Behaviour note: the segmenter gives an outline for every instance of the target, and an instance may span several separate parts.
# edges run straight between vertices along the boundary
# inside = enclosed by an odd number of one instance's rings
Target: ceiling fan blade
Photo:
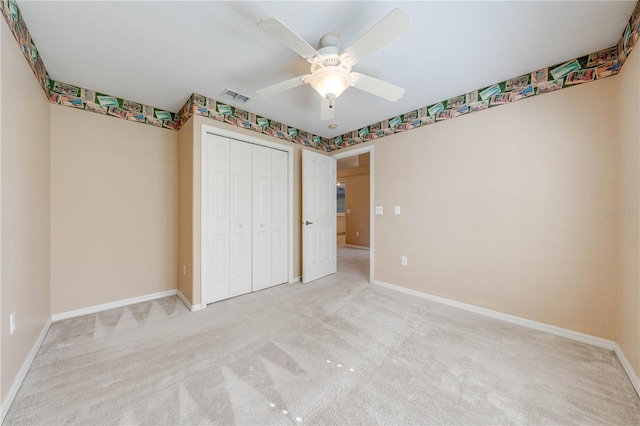
[[[321,120],[325,121],[326,120],[330,120],[334,118],[335,116],[335,102],[333,103],[327,99],[323,97],[321,99]]]
[[[361,90],[375,95],[393,102],[395,102],[403,96],[405,89],[387,82],[365,75],[356,72],[352,72],[351,75],[353,79],[352,86]]]
[[[256,94],[260,97],[269,97],[305,84],[305,80],[310,75],[301,76],[275,84],[257,91]]]
[[[295,52],[310,62],[312,62],[313,57],[321,54],[315,49],[288,27],[276,18],[268,18],[260,21],[258,27],[263,31],[286,45]]]
[[[380,21],[371,28],[349,47],[345,49],[351,57],[360,60],[394,39],[406,31],[412,28],[412,24],[411,17],[400,8],[396,8]]]

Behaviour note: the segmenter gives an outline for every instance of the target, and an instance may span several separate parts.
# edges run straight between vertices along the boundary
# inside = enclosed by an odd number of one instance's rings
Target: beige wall
[[[193,178],[194,119],[190,118],[181,128],[178,133],[178,255],[178,289],[188,301],[193,301]]]
[[[384,205],[385,215],[375,217],[375,279],[443,297],[613,340],[616,336],[615,294],[616,250],[615,222],[605,216],[604,210],[615,205],[617,152],[616,141],[616,79],[610,78],[462,117],[386,138],[375,144],[375,205]],[[401,205],[402,215],[392,215],[393,205]],[[402,267],[399,258],[408,256],[408,266]]]
[[[640,373],[640,236],[639,217],[634,214],[640,209],[640,55],[637,48],[631,55],[617,78],[619,102],[619,159],[620,197],[616,208],[623,216],[613,216],[609,219],[618,225],[618,255],[619,265],[618,306],[618,343],[635,370],[636,374]]]
[[[1,121],[0,170],[1,230],[1,298],[1,397],[4,411],[7,396],[19,370],[50,316],[50,222],[49,103],[20,50],[4,19],[0,18],[1,44],[0,86],[2,108]],[[14,335],[10,335],[8,318],[12,311],[16,313],[16,331]]]
[[[177,132],[113,118],[57,105],[51,105],[51,171],[52,205],[51,308],[53,314],[174,289],[177,285],[177,156]]]
[[[188,223],[189,219],[181,217],[179,240],[186,243],[180,245],[180,252],[178,257],[184,265],[192,264],[191,275],[181,278],[180,288],[192,287],[191,297],[187,297],[188,289],[182,292],[192,304],[196,305],[201,303],[201,284],[200,280],[201,268],[200,256],[201,238],[201,188],[200,184],[201,162],[201,133],[203,124],[285,145],[293,148],[293,247],[293,273],[294,279],[301,275],[301,151],[306,148],[245,129],[241,129],[222,122],[196,115],[190,119],[188,125],[192,127],[180,131],[180,143],[184,144],[179,148],[180,157],[179,162],[182,167],[189,168],[180,171],[179,198],[188,202],[190,196],[193,200],[192,213],[192,224]],[[182,214],[188,214],[190,207],[181,207]],[[193,147],[190,146],[188,133],[192,133]],[[182,234],[188,232],[190,227],[192,231],[192,236]],[[191,241],[191,247],[188,246]]]
[[[338,181],[345,182],[346,190],[346,209],[349,211],[346,214],[346,244],[364,247],[369,247],[370,243],[370,185],[369,162],[369,153],[359,155],[359,167],[338,170]]]

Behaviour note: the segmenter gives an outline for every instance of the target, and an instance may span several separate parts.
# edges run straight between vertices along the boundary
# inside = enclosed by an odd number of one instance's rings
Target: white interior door
[[[288,155],[285,151],[272,150],[271,154],[272,164],[272,191],[272,216],[271,220],[272,226],[272,246],[271,250],[272,262],[272,270],[271,285],[275,285],[284,283],[288,281],[288,185]]]
[[[230,279],[229,283],[230,291],[230,297],[252,292],[252,250],[252,149],[253,145],[235,140],[230,140]]]
[[[260,290],[271,286],[271,280],[272,258],[271,254],[272,246],[271,224],[272,214],[272,193],[271,189],[272,165],[272,149],[254,145],[253,150],[253,260],[253,291]]]
[[[336,163],[336,159],[308,150],[303,150],[302,183],[302,215],[303,259],[302,282],[306,283],[336,272],[337,265],[336,258]]]
[[[203,158],[207,165],[203,170],[203,183],[205,190],[202,202],[204,211],[206,215],[206,226],[203,233],[203,252],[202,273],[204,292],[204,303],[207,304],[222,300],[230,297],[229,280],[229,256],[230,252],[229,233],[229,151],[230,143],[229,139],[208,133],[202,152]]]

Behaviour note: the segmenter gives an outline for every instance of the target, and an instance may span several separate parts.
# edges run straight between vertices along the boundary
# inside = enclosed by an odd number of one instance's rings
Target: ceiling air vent
[[[252,98],[248,96],[229,89],[227,87],[221,94],[222,97],[229,99],[237,101],[241,103],[246,103]]]

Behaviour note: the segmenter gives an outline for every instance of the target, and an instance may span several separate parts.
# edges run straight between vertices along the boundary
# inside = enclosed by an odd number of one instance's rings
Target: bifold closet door
[[[234,140],[230,140],[230,186],[229,190],[230,200],[229,204],[230,216],[230,273],[229,279],[230,297],[252,292],[252,168],[252,145],[247,143]]]
[[[271,251],[272,261],[272,268],[271,285],[277,285],[287,282],[288,278],[288,209],[288,157],[286,152],[277,150],[272,150],[271,156],[272,162],[272,177],[271,181],[272,193],[272,247]]]
[[[229,259],[230,255],[229,232],[229,154],[230,140],[216,135],[208,134],[202,155],[207,165],[203,174],[204,195],[202,201],[207,225],[202,236],[203,251],[205,255],[202,266],[206,289],[204,303],[206,304],[229,298],[230,294],[229,281]]]
[[[203,200],[202,259],[203,303],[207,304],[287,282],[288,273],[288,156],[286,152],[215,135],[208,134],[203,145]]]
[[[256,145],[253,145],[253,251],[253,292],[272,286],[271,278],[272,260],[271,252],[272,238],[272,190],[271,186],[272,174],[272,149]]]

